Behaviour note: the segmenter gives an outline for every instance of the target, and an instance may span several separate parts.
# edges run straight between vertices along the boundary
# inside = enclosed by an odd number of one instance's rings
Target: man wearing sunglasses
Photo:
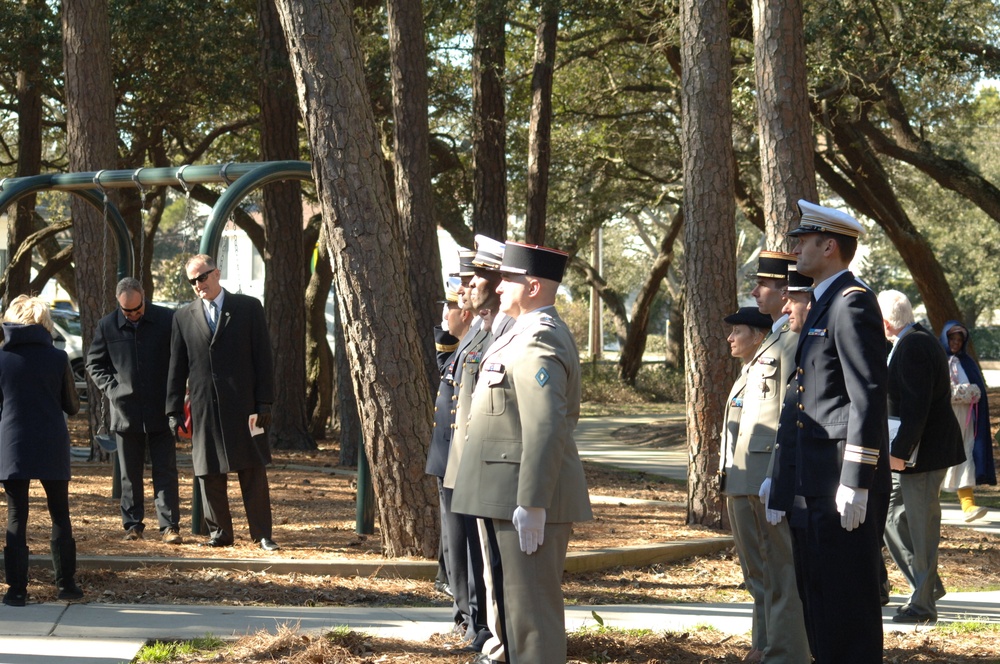
[[[180,545],[178,482],[175,442],[163,406],[165,400],[170,357],[170,342],[173,310],[146,302],[142,286],[136,278],[126,277],[116,287],[117,309],[100,319],[87,356],[87,368],[93,380],[107,398],[110,408],[109,430],[115,435],[121,478],[121,515],[126,540],[142,540],[144,531],[144,500],[143,475],[147,449],[151,463],[156,512],[162,542]]]
[[[171,340],[171,359],[166,404],[171,431],[184,430],[183,410],[185,393],[189,389],[192,420],[192,452],[194,469],[202,496],[210,538],[205,545],[213,547],[232,546],[235,540],[227,493],[227,474],[234,471],[238,476],[251,539],[266,551],[279,549],[272,537],[272,517],[266,466],[272,460],[266,430],[270,423],[273,394],[273,372],[271,346],[262,304],[253,297],[226,291],[220,284],[221,275],[212,257],[200,253],[187,260],[185,271],[197,299],[178,310],[174,318]]]

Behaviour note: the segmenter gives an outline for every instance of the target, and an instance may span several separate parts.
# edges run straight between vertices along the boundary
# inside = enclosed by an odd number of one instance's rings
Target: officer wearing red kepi
[[[881,313],[875,294],[848,270],[864,228],[857,220],[843,212],[800,200],[801,224],[787,234],[798,241],[794,249],[798,272],[814,279],[814,299],[802,330],[796,355],[798,386],[796,493],[806,500],[803,536],[795,538],[796,558],[802,583],[806,623],[816,664],[882,664],[883,637],[880,593],[881,545],[890,488],[888,443],[886,346]]]
[[[508,664],[558,664],[566,661],[565,621],[561,578],[573,522],[592,519],[587,486],[573,434],[579,415],[581,389],[579,357],[572,334],[553,306],[569,255],[561,251],[508,241],[500,270],[503,280],[498,288],[501,311],[516,320],[512,328],[494,342],[484,357],[469,412],[466,448],[462,457],[452,505],[455,510],[492,521],[503,566],[504,631]]]

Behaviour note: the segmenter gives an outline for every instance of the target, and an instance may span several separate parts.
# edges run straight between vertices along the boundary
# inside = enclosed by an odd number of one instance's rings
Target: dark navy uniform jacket
[[[800,337],[796,357],[798,386],[796,494],[807,497],[834,496],[840,484],[888,493],[890,488],[890,473],[888,459],[887,382],[886,345],[881,313],[875,294],[855,279],[851,272],[845,272],[834,280],[818,300],[812,304]]]

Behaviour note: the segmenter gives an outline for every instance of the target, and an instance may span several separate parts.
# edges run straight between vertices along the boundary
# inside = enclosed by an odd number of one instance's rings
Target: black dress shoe
[[[228,547],[233,545],[233,541],[221,538],[217,538],[213,537],[202,545],[215,548]]]
[[[892,617],[892,622],[896,623],[911,624],[918,624],[932,622],[936,622],[936,615],[919,613],[911,608],[907,607]]]
[[[271,539],[265,537],[260,540],[259,544],[262,549],[268,551],[275,551],[280,549],[279,545]]]

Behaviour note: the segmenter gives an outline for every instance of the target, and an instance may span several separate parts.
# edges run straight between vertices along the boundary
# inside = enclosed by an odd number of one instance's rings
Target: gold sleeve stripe
[[[858,292],[865,293],[866,289],[860,286],[853,286],[848,288],[842,292],[842,296],[846,296],[851,293]]]
[[[876,465],[879,457],[879,449],[862,447],[854,445],[845,445],[844,462],[848,461],[867,465]]]

